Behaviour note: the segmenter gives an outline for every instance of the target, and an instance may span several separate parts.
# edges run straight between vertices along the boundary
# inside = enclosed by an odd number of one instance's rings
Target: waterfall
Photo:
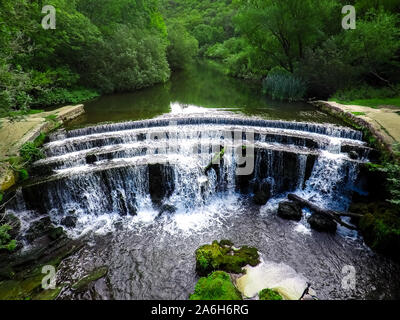
[[[183,214],[208,205],[216,199],[223,199],[229,195],[251,194],[268,185],[272,198],[290,192],[296,192],[326,208],[343,209],[348,205],[352,184],[357,176],[358,163],[366,160],[369,150],[362,141],[362,133],[351,129],[332,125],[252,119],[242,117],[186,115],[184,119],[176,116],[142,121],[102,125],[65,132],[61,131],[53,134],[49,143],[44,146],[47,158],[37,161],[34,165],[35,176],[19,190],[19,204],[12,204],[14,211],[29,210],[45,214],[49,213],[55,222],[70,214],[95,217],[104,215],[133,217],[149,211],[156,216],[167,209]],[[249,160],[254,162],[254,170],[245,175],[238,174],[240,168],[249,164]],[[351,159],[348,154],[353,151],[360,155],[358,160]],[[224,149],[223,157],[208,165]],[[244,152],[249,158],[242,164]]]

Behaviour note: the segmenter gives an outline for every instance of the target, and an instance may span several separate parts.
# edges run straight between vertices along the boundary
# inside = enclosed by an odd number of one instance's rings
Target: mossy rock
[[[62,288],[62,286],[52,290],[44,290],[42,287],[42,281],[46,274],[42,272],[44,266],[51,265],[57,269],[62,260],[74,253],[82,247],[84,243],[64,239],[59,241],[49,249],[43,249],[38,251],[34,251],[23,256],[17,256],[12,260],[0,269],[0,300],[52,300],[57,298]]]
[[[87,290],[88,289],[90,284],[105,276],[108,272],[108,268],[107,266],[103,266],[93,270],[93,271],[76,282],[72,285],[72,289],[78,292],[83,292]]]
[[[277,292],[271,289],[263,289],[263,290],[259,292],[258,297],[259,295],[259,300],[283,300],[282,296]]]
[[[232,242],[228,240],[222,240],[221,242],[215,241],[210,245],[203,245],[196,250],[196,271],[201,276],[206,276],[211,272],[217,270],[221,270],[232,273],[243,273],[243,267],[247,265],[255,266],[260,263],[258,252],[256,248],[245,246],[239,249],[235,249]]]
[[[203,277],[199,279],[196,285],[194,293],[190,296],[190,300],[242,300],[242,297],[240,293],[233,284],[230,277],[226,272],[220,271],[215,271],[207,277]]]
[[[56,240],[64,236],[65,236],[65,232],[63,228],[61,227],[58,227],[51,229],[48,235],[51,240]]]

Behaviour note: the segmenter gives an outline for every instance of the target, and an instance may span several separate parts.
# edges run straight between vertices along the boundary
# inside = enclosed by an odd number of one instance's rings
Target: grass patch
[[[347,101],[337,99],[333,99],[329,101],[333,101],[346,105],[357,105],[369,107],[374,108],[378,108],[384,106],[392,106],[399,107],[400,109],[400,97],[396,97],[398,98],[386,98],[366,99],[362,99]]]
[[[46,122],[47,121],[52,122],[56,122],[57,120],[57,116],[56,114],[52,114],[45,117]]]
[[[38,114],[44,112],[44,110],[40,109],[30,109],[26,110],[8,111],[0,112],[0,118],[9,118],[13,119],[23,117],[29,115]]]

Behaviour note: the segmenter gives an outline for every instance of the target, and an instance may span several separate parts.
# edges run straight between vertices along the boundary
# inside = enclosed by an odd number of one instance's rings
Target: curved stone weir
[[[362,132],[330,124],[325,124],[298,122],[294,122],[275,120],[254,119],[243,117],[225,115],[218,115],[206,117],[203,115],[194,115],[179,117],[175,116],[139,121],[100,125],[81,129],[74,130],[61,134],[54,135],[51,139],[55,140],[109,132],[145,128],[161,127],[170,126],[172,122],[179,126],[188,125],[236,125],[248,127],[258,127],[284,129],[300,131],[304,131],[310,133],[316,133],[336,137],[357,140],[362,140]]]
[[[251,194],[267,190],[271,198],[290,192],[295,192],[316,202],[321,206],[337,209],[345,209],[358,172],[357,167],[360,162],[366,161],[371,150],[361,140],[361,133],[347,128],[321,124],[215,117],[194,116],[186,119],[175,118],[160,119],[104,125],[55,134],[45,147],[47,158],[34,163],[34,176],[22,186],[17,198],[9,207],[17,211],[28,210],[51,215],[57,221],[73,212],[93,216],[104,214],[133,215],[150,210],[162,212],[166,206],[173,211],[185,212],[207,205],[216,197],[220,199],[232,194]],[[249,165],[253,168],[244,175],[242,169]],[[354,151],[353,157],[348,155]]]

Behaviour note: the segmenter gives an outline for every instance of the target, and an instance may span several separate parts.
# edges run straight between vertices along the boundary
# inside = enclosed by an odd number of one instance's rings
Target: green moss
[[[82,278],[78,281],[72,285],[72,289],[76,291],[81,292],[85,291],[91,283],[105,276],[106,275],[108,271],[108,267],[104,266],[103,266],[93,270],[92,272]]]
[[[215,271],[207,277],[200,278],[196,285],[194,293],[190,296],[190,300],[242,300],[241,295],[232,282],[229,275],[225,272],[221,271]]]
[[[215,270],[221,270],[234,273],[241,273],[243,272],[242,268],[247,265],[256,266],[260,261],[258,252],[256,248],[245,246],[239,249],[233,249],[233,243],[228,240],[224,240],[219,243],[216,241],[209,245],[203,245],[196,250],[196,270],[199,275],[204,276]]]
[[[0,225],[0,250],[3,249],[10,251],[14,251],[16,247],[17,243],[16,240],[11,239],[11,236],[9,232],[13,229],[12,228],[11,226],[7,224],[2,224],[4,225]]]
[[[82,247],[82,244],[70,243],[58,250],[56,254],[52,255],[37,265],[29,265],[28,263],[25,269],[17,273],[15,273],[12,267],[8,266],[4,269],[0,269],[0,279],[4,279],[0,283],[0,300],[48,300],[55,299],[58,295],[62,288],[62,285],[53,290],[44,290],[42,287],[42,280],[46,275],[41,272],[44,265],[50,265],[57,268],[63,259],[72,254]],[[32,259],[28,258],[28,262]]]
[[[277,292],[271,289],[263,289],[263,290],[259,292],[259,300],[281,300],[283,299],[281,295]]]
[[[19,180],[24,181],[29,179],[29,174],[27,170],[25,169],[20,169],[18,172],[18,174]]]
[[[40,147],[44,144],[47,137],[48,136],[44,133],[40,133],[38,137],[34,140],[34,143],[36,147]]]
[[[48,236],[49,236],[51,240],[56,240],[65,235],[65,232],[63,228],[61,227],[56,227],[58,228],[54,228],[50,231]]]

